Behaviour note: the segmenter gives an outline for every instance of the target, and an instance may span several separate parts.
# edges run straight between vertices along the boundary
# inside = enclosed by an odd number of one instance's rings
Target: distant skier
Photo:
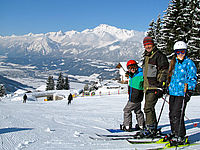
[[[179,145],[186,144],[187,140],[185,136],[186,134],[186,130],[184,120],[185,111],[188,100],[189,101],[192,94],[192,90],[194,90],[197,82],[197,78],[196,73],[197,73],[197,69],[193,61],[187,57],[187,47],[186,43],[182,41],[179,41],[174,44],[174,50],[175,54],[170,63],[169,73],[168,77],[169,89],[169,96],[170,94],[169,103],[169,114],[171,129],[171,137],[173,142],[171,143],[177,143],[174,145]]]
[[[68,105],[72,103],[71,102],[73,99],[71,92],[68,97]]]
[[[144,115],[141,109],[141,101],[142,103],[144,93],[143,92],[143,73],[142,68],[138,67],[138,66],[135,60],[129,60],[127,63],[127,68],[128,70],[126,74],[129,78],[129,84],[128,89],[129,99],[124,109],[123,108],[124,114],[124,121],[122,125],[120,125],[120,129],[126,131],[131,131],[132,129],[132,112],[133,110],[136,115],[136,119],[137,121],[136,128],[141,129],[143,129],[144,123]]]
[[[23,99],[23,103],[26,103],[27,97],[26,93],[25,95],[24,93]]]

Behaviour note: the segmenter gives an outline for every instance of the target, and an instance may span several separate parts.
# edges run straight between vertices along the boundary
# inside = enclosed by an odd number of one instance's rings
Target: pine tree
[[[172,48],[174,44],[174,39],[175,35],[173,31],[174,31],[173,27],[175,23],[175,19],[176,19],[174,16],[174,7],[173,3],[170,3],[166,11],[165,12],[165,13],[161,22],[162,24],[160,32],[160,35],[163,35],[160,37],[160,41],[159,45],[162,51],[165,51],[166,54],[171,54],[173,52]]]
[[[0,97],[4,97],[2,96],[6,95],[6,90],[3,84],[0,84]]]
[[[155,24],[153,19],[149,25],[149,31],[147,32],[147,36],[149,36],[153,38],[154,40],[155,38],[154,32],[155,33],[154,29],[155,27],[154,26]]]
[[[191,30],[190,29],[188,36],[189,34],[188,46],[190,50],[189,52],[190,54],[190,58],[191,56],[193,60],[199,60],[200,58],[200,16],[199,18],[200,14],[200,1],[198,0],[192,0],[190,4],[190,7],[192,8],[191,15],[192,20],[191,18],[192,25]],[[199,65],[198,67],[200,67]]]
[[[161,19],[159,14],[156,22],[154,25],[154,29],[155,27],[154,32],[154,39],[156,44],[158,48],[160,48],[162,47],[158,44],[161,43],[161,38],[159,37],[161,37],[160,33],[161,27]]]
[[[65,78],[64,87],[64,89],[67,90],[71,89],[70,88],[68,76]]]
[[[46,91],[49,90],[54,90],[55,88],[55,86],[53,76],[49,76],[47,80],[46,87]]]
[[[63,90],[64,88],[64,79],[62,73],[60,73],[57,81],[56,89],[59,90]]]

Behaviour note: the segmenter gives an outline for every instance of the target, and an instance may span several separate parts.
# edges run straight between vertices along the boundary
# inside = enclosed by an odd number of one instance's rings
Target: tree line
[[[62,73],[60,73],[58,78],[57,80],[57,84],[55,85],[54,81],[53,76],[49,76],[46,83],[46,91],[49,90],[55,90],[56,87],[56,90],[69,90],[70,88],[68,76],[67,76],[64,78]]]

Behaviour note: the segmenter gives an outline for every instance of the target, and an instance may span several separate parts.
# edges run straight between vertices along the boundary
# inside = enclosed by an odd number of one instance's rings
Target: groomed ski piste
[[[131,144],[124,140],[112,140],[108,141],[102,140],[94,140],[88,137],[97,137],[97,134],[111,134],[106,129],[114,129],[119,128],[119,124],[123,123],[123,109],[127,102],[128,94],[118,94],[114,95],[88,96],[74,98],[71,105],[67,105],[67,98],[57,101],[45,101],[42,98],[37,101],[27,101],[27,103],[22,103],[22,100],[18,100],[12,101],[12,97],[2,99],[0,102],[0,149],[3,150],[67,150],[137,150],[141,149],[142,150],[156,148],[165,145],[159,144]],[[193,96],[187,106],[185,122],[186,123],[187,133],[191,142],[200,142],[200,96]],[[159,125],[164,133],[170,133],[170,128],[168,116],[168,105],[166,102]],[[187,147],[182,147],[177,149],[191,150],[200,149],[200,144]],[[156,106],[157,117],[158,115],[164,100],[159,99]],[[116,134],[134,134],[134,132],[130,133],[125,132]],[[133,114],[133,123],[135,123],[135,117]],[[197,127],[194,127],[193,123],[197,123]]]

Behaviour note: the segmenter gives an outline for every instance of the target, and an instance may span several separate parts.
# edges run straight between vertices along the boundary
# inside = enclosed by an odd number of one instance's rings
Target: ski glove
[[[185,94],[185,101],[188,102],[189,102],[190,99],[193,93],[191,90],[187,90]]]
[[[157,89],[156,88],[155,93],[158,99],[159,98],[163,97],[163,90],[159,89]]]
[[[128,79],[129,76],[132,78],[134,74],[131,72],[127,71],[125,74],[125,75]]]

